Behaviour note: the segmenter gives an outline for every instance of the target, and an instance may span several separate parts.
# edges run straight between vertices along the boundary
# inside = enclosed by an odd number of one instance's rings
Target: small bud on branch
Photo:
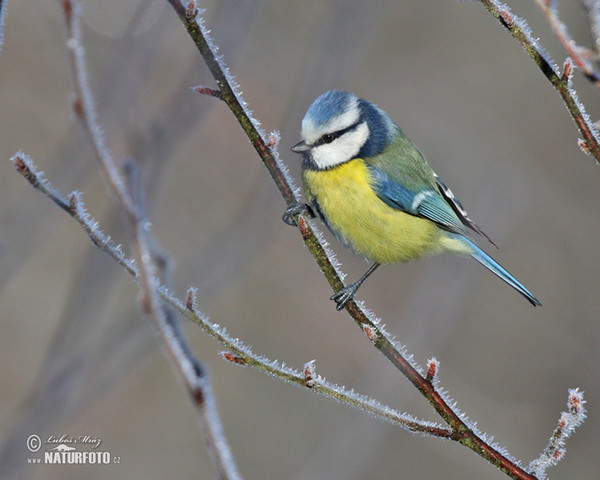
[[[232,363],[239,365],[245,366],[247,361],[243,358],[231,352],[225,351],[223,351],[219,353],[222,357]]]
[[[429,360],[428,361],[428,367],[427,371],[426,378],[429,382],[433,382],[436,378],[439,367],[439,363],[435,357],[434,357]]]
[[[503,9],[500,11],[500,15],[503,21],[508,28],[511,29],[514,27],[514,21],[511,15],[507,10]]]
[[[316,382],[316,371],[315,360],[311,360],[311,361],[306,363],[304,366],[303,372],[305,380],[305,384],[308,388],[312,388]]]
[[[363,331],[367,337],[368,337],[371,342],[375,342],[377,339],[377,335],[375,331],[371,326],[367,324],[363,324],[362,327]]]
[[[573,70],[573,63],[570,57],[567,57],[567,58],[564,63],[563,68],[563,80],[570,83],[571,79]]]
[[[223,99],[221,90],[211,88],[203,85],[199,85],[192,88],[192,90],[203,95],[209,96],[220,99],[221,100]]]
[[[196,311],[196,307],[197,289],[193,287],[190,287],[187,292],[186,299],[186,307],[188,311],[194,312]]]
[[[187,5],[185,15],[188,21],[190,21],[194,20],[198,12],[198,10],[196,7],[195,1],[191,0]]]

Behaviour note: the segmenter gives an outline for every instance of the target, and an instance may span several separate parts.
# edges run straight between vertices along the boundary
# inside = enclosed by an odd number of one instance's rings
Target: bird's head
[[[329,169],[355,158],[368,158],[380,154],[392,140],[399,129],[383,110],[372,103],[358,98],[352,93],[339,90],[331,90],[318,97],[309,108],[302,122],[301,141],[292,148],[294,152],[303,154],[306,167],[318,170]]]

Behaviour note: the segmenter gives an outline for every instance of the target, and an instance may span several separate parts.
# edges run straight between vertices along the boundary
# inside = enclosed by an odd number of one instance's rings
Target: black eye
[[[356,129],[360,125],[365,122],[358,121],[347,127],[340,130],[322,135],[312,146],[316,147],[323,144],[330,144],[335,140],[341,137],[347,133]]]
[[[322,136],[322,142],[326,144],[328,144],[334,141],[336,137],[334,134],[326,134]]]

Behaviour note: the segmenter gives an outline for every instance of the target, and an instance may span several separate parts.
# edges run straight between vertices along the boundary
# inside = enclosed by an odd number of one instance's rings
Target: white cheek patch
[[[367,123],[363,122],[354,129],[346,133],[329,144],[323,144],[317,147],[311,149],[312,159],[319,169],[327,169],[346,162],[356,157],[356,156],[366,141],[369,135],[369,129]]]

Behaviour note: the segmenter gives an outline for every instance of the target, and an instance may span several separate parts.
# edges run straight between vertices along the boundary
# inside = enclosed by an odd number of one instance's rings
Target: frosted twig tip
[[[11,159],[15,168],[32,186],[36,187],[40,182],[38,175],[29,156],[20,151],[14,155]]]
[[[192,0],[187,4],[186,9],[185,15],[187,20],[190,21],[194,20],[196,16],[198,13],[198,9],[196,5],[195,1]]]
[[[585,417],[585,411],[584,404],[586,403],[583,397],[583,393],[578,388],[574,388],[569,390],[568,405],[569,412],[573,415]]]
[[[29,172],[29,168],[27,164],[25,163],[22,152],[18,152],[10,159],[13,163],[15,168],[21,175],[25,176]]]

